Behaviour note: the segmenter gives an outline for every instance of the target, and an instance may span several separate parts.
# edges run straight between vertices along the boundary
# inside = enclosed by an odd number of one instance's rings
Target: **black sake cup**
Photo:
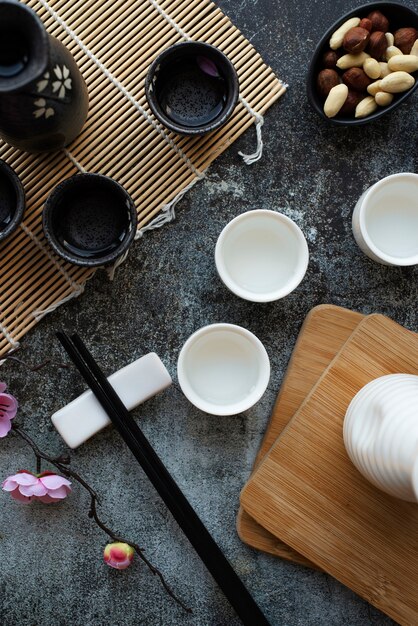
[[[76,265],[88,267],[106,266],[114,263],[118,257],[124,254],[134,239],[137,223],[137,213],[133,200],[124,188],[111,178],[98,174],[85,173],[73,176],[60,183],[47,198],[43,212],[43,227],[46,238],[53,249],[61,258]]]
[[[323,67],[321,63],[322,56],[329,49],[329,41],[332,35],[344,22],[353,17],[365,18],[370,12],[377,10],[384,14],[389,21],[390,32],[394,33],[398,28],[411,27],[418,29],[418,13],[411,9],[397,2],[376,2],[360,6],[344,15],[331,26],[322,37],[315,50],[309,68],[307,76],[307,96],[310,103],[319,116],[331,124],[346,126],[357,126],[374,121],[390,113],[406,100],[418,88],[418,71],[412,74],[415,78],[416,82],[408,91],[394,95],[394,99],[390,105],[378,108],[375,112],[363,118],[354,119],[354,114],[329,118],[323,112],[324,100],[319,96],[316,86],[317,75]]]
[[[0,241],[4,240],[8,236],[15,231],[22,219],[25,208],[25,196],[23,186],[19,178],[12,168],[5,162],[0,159]]]
[[[231,116],[236,105],[239,93],[239,83],[236,71],[228,57],[215,47],[202,42],[183,42],[172,46],[163,51],[153,62],[148,71],[145,82],[145,91],[148,103],[156,118],[167,128],[178,134],[191,136],[205,134],[222,126]]]

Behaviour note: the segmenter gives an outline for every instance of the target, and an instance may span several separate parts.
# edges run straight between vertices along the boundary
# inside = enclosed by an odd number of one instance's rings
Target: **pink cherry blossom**
[[[0,438],[5,437],[11,429],[11,421],[15,416],[17,412],[18,404],[15,398],[11,394],[4,393],[7,387],[6,383],[0,381]]]
[[[2,484],[2,490],[9,492],[14,499],[27,504],[33,500],[38,500],[44,503],[52,503],[57,502],[65,498],[71,491],[70,482],[63,477],[51,472],[44,472],[38,475],[32,473],[25,470],[21,470],[16,474],[5,479]]]
[[[121,542],[115,542],[113,543],[107,544],[104,550],[104,560],[106,564],[113,568],[121,570],[128,568],[133,559],[135,551],[133,547],[128,544]]]

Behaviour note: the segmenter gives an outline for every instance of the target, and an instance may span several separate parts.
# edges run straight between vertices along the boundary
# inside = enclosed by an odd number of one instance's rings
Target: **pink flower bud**
[[[131,563],[133,559],[135,551],[133,547],[125,543],[119,542],[115,542],[113,543],[107,544],[104,550],[104,560],[106,564],[113,568],[122,570],[127,568]]]

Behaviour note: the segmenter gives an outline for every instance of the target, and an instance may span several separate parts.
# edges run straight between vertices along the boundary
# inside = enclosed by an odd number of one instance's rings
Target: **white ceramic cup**
[[[255,302],[269,302],[277,300],[287,295],[295,289],[303,279],[308,265],[309,253],[306,240],[299,226],[288,217],[275,211],[259,209],[246,212],[236,217],[225,226],[218,239],[215,250],[215,261],[218,273],[224,284],[235,294],[243,299]]]
[[[236,325],[223,323],[205,326],[190,336],[180,351],[177,367],[178,379],[181,389],[190,402],[201,410],[213,415],[233,415],[243,412],[255,404],[264,394],[270,378],[270,365],[267,353],[263,345],[255,335],[246,329]]]
[[[356,242],[365,254],[375,261],[385,265],[398,266],[409,266],[418,264],[418,174],[410,173],[399,173],[384,178],[366,190],[359,199],[353,212],[352,223],[353,232]]]

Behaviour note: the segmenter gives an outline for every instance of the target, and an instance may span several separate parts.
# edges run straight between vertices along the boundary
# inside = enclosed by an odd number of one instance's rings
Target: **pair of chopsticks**
[[[70,338],[65,332],[58,332],[57,337],[84,379],[104,409],[114,425],[137,460],[215,580],[245,626],[270,626],[268,621],[233,568],[152,447],[136,423],[88,350],[78,335],[74,333]]]

